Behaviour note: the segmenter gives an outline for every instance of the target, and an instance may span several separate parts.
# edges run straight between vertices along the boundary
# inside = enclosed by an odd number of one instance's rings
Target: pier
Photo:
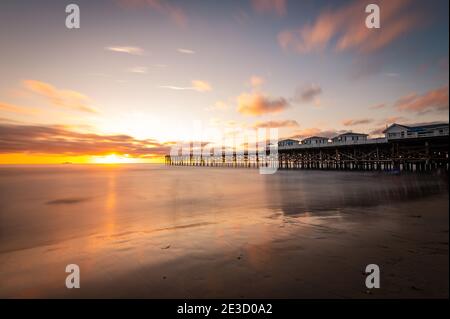
[[[247,151],[216,154],[217,152],[206,155],[192,153],[178,156],[165,156],[165,165],[184,166],[230,167],[245,167],[249,168],[270,167],[276,167],[280,169],[305,169],[338,170],[385,171],[401,171],[424,172],[436,170],[448,171],[449,166],[448,155],[448,123],[446,126],[431,130],[423,131],[412,130],[411,127],[401,126],[409,129],[403,132],[392,126],[387,130],[385,138],[369,139],[365,138],[364,134],[348,133],[333,138],[331,142],[327,142],[327,138],[312,137],[296,143],[291,140],[279,141],[276,153],[270,152],[268,148],[262,157]]]

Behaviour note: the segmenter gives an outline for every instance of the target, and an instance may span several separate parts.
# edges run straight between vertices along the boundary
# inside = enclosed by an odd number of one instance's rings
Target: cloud
[[[168,85],[158,86],[161,88],[173,90],[191,90],[199,92],[207,92],[212,90],[212,87],[208,82],[200,80],[194,80],[191,82],[192,86],[188,87],[182,87],[178,86]]]
[[[148,72],[148,68],[147,67],[137,66],[138,67],[133,67],[128,70],[129,72],[133,73],[142,74],[146,74]]]
[[[210,84],[208,82],[200,80],[193,80],[192,83],[194,90],[201,92],[207,92],[212,90],[212,88]]]
[[[285,15],[287,10],[286,9],[287,5],[286,4],[286,0],[251,0],[252,8],[253,6],[254,11],[260,14],[267,13],[273,13],[279,16],[283,16]]]
[[[407,120],[405,117],[399,116],[392,116],[381,120],[378,122],[380,125],[385,124],[391,124],[396,123],[408,121]]]
[[[195,54],[195,51],[188,49],[179,48],[176,50],[180,53],[187,54]]]
[[[49,100],[50,103],[56,106],[79,111],[91,113],[97,113],[97,110],[90,106],[90,99],[86,96],[78,92],[70,90],[64,90],[58,89],[51,85],[47,83],[34,80],[25,80],[23,84],[25,88],[32,92]]]
[[[322,93],[322,88],[319,86],[315,84],[311,84],[304,87],[297,89],[296,94],[295,92],[294,100],[303,103],[308,103],[313,102],[317,105],[319,105],[320,101],[319,97]]]
[[[381,127],[374,129],[371,131],[370,130],[370,135],[373,136],[380,136],[384,135],[383,131],[385,130],[387,126],[381,126]]]
[[[395,108],[400,111],[422,113],[430,112],[435,111],[439,112],[442,111],[448,111],[449,107],[449,88],[447,84],[441,87],[427,92],[421,95],[417,93],[413,93],[409,95],[403,97],[397,100],[394,104]]]
[[[292,127],[298,127],[299,125],[297,121],[293,120],[279,120],[281,121],[271,120],[273,121],[257,122],[251,127],[256,128],[273,128]]]
[[[163,85],[158,87],[160,88],[174,90],[192,90],[195,88],[191,87],[182,87],[170,85]]]
[[[386,107],[386,104],[382,103],[383,104],[377,104],[369,107],[369,109],[376,110],[381,109]]]
[[[325,50],[331,43],[336,51],[342,51],[355,50],[361,53],[369,53],[382,49],[403,35],[407,33],[419,25],[421,18],[418,12],[412,11],[409,6],[412,0],[380,0],[376,2],[381,8],[381,29],[368,29],[365,24],[366,15],[365,8],[367,2],[356,0],[350,4],[334,10],[330,9],[323,10],[313,23],[303,25],[300,29],[290,30],[285,30],[279,33],[278,37],[278,41],[281,47],[286,50],[292,50],[299,53],[321,52]]]
[[[139,140],[127,135],[103,135],[88,133],[81,133],[71,130],[67,127],[63,126],[27,125],[21,125],[0,123],[0,153],[24,153],[47,154],[76,155],[88,155],[125,154],[135,157],[150,157],[156,155],[163,155],[169,153],[170,147],[166,142],[162,144],[152,139]]]
[[[345,126],[354,126],[366,124],[369,124],[373,122],[373,119],[364,118],[362,119],[348,119],[343,121],[342,124]]]
[[[254,75],[252,76],[251,77],[249,82],[250,84],[253,88],[258,88],[265,82],[264,78],[259,76]]]
[[[120,53],[125,53],[133,55],[142,55],[144,54],[144,50],[138,47],[128,46],[112,46],[108,47],[105,47],[105,50],[107,50]]]
[[[289,105],[288,101],[282,97],[278,98],[271,98],[266,96],[261,93],[242,93],[237,99],[238,103],[237,111],[242,114],[250,116],[256,116],[266,114],[275,113],[279,113],[285,110]]]
[[[301,130],[298,131],[293,135],[290,137],[293,138],[302,139],[313,136],[319,136],[326,137],[330,138],[335,136],[344,132],[345,131],[327,130],[323,130],[319,128],[308,128]]]
[[[32,108],[23,107],[14,105],[12,104],[4,103],[0,102],[0,111],[4,111],[6,112],[20,114],[29,115],[33,115],[39,113],[39,110]]]
[[[120,0],[119,2],[122,6],[134,8],[139,8],[146,7],[154,11],[166,16],[176,24],[181,27],[185,27],[188,23],[188,19],[186,14],[182,8],[178,6],[174,5],[170,3],[166,0]]]

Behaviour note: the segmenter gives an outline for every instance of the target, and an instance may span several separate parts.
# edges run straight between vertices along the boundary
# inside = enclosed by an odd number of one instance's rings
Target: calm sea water
[[[316,242],[329,239],[331,243],[351,241],[358,233],[351,230],[371,227],[367,233],[375,236],[377,230],[394,233],[402,224],[399,216],[419,214],[418,207],[431,207],[441,213],[448,210],[448,184],[445,177],[430,175],[407,175],[395,176],[379,173],[307,171],[280,171],[273,175],[261,175],[254,169],[170,167],[155,165],[62,165],[58,166],[0,166],[0,297],[140,296],[161,297],[240,297],[265,288],[280,296],[284,278],[274,279],[272,271],[282,266],[271,264],[274,256],[282,263],[291,263],[294,268],[300,255],[309,256],[305,249],[314,248],[316,254],[321,248]],[[65,264],[76,263],[82,268],[82,290],[68,292],[64,286]],[[263,287],[250,283],[238,292],[225,281],[245,281],[256,273],[271,280]],[[323,255],[332,256],[324,245]]]

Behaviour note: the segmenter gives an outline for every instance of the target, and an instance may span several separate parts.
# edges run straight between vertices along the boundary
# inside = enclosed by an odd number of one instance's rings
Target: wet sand
[[[260,176],[257,170],[243,169],[170,167],[151,165],[128,165],[120,166],[0,167],[0,297],[51,298],[376,298],[448,298],[448,184],[444,177],[423,175],[394,176],[378,173],[305,171],[281,171],[272,176]],[[365,285],[364,267],[372,263],[379,264],[381,271],[381,288],[368,291]],[[74,263],[81,267],[81,288],[69,290],[65,287],[65,266]]]

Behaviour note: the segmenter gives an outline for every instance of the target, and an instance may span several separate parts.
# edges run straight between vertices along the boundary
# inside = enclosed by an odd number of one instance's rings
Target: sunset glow
[[[448,121],[448,30],[447,1],[438,1],[439,5],[412,0],[376,1],[383,9],[382,32],[366,29],[364,5],[358,0],[334,2],[316,1],[310,5],[301,1],[256,0],[223,2],[162,0],[152,1],[78,1],[82,17],[80,29],[67,29],[63,22],[66,12],[50,0],[26,4],[28,11],[10,1],[1,4],[0,25],[2,46],[0,92],[0,164],[75,163],[106,163],[161,162],[174,142],[185,140],[219,141],[207,135],[197,137],[193,132],[197,122],[205,129],[236,130],[277,127],[281,138],[301,139],[314,135],[330,137],[349,131],[362,132],[374,137],[380,136],[384,128],[394,122],[408,124]]]
[[[92,162],[92,163],[99,164],[118,164],[133,163],[137,163],[142,162],[138,160],[140,159],[134,158],[130,158],[127,154],[123,155],[124,156],[113,154],[109,154],[111,155],[93,157]]]
[[[449,296],[449,182],[449,0],[69,0],[0,0],[0,298],[10,302],[14,313],[23,309],[61,315],[46,300],[114,300],[111,306],[101,301],[101,313],[122,311],[125,317],[141,305],[146,316],[175,317],[300,317],[307,309],[322,316],[328,308],[332,318],[343,300],[359,316],[375,309],[384,315],[384,303],[394,298],[414,305],[395,303],[402,311],[422,305],[425,313],[437,312],[435,305]],[[14,299],[41,299],[30,307],[20,307]],[[82,308],[69,305],[66,311],[88,313]],[[429,299],[433,306],[417,301]],[[125,304],[114,301],[120,299],[131,300]]]

